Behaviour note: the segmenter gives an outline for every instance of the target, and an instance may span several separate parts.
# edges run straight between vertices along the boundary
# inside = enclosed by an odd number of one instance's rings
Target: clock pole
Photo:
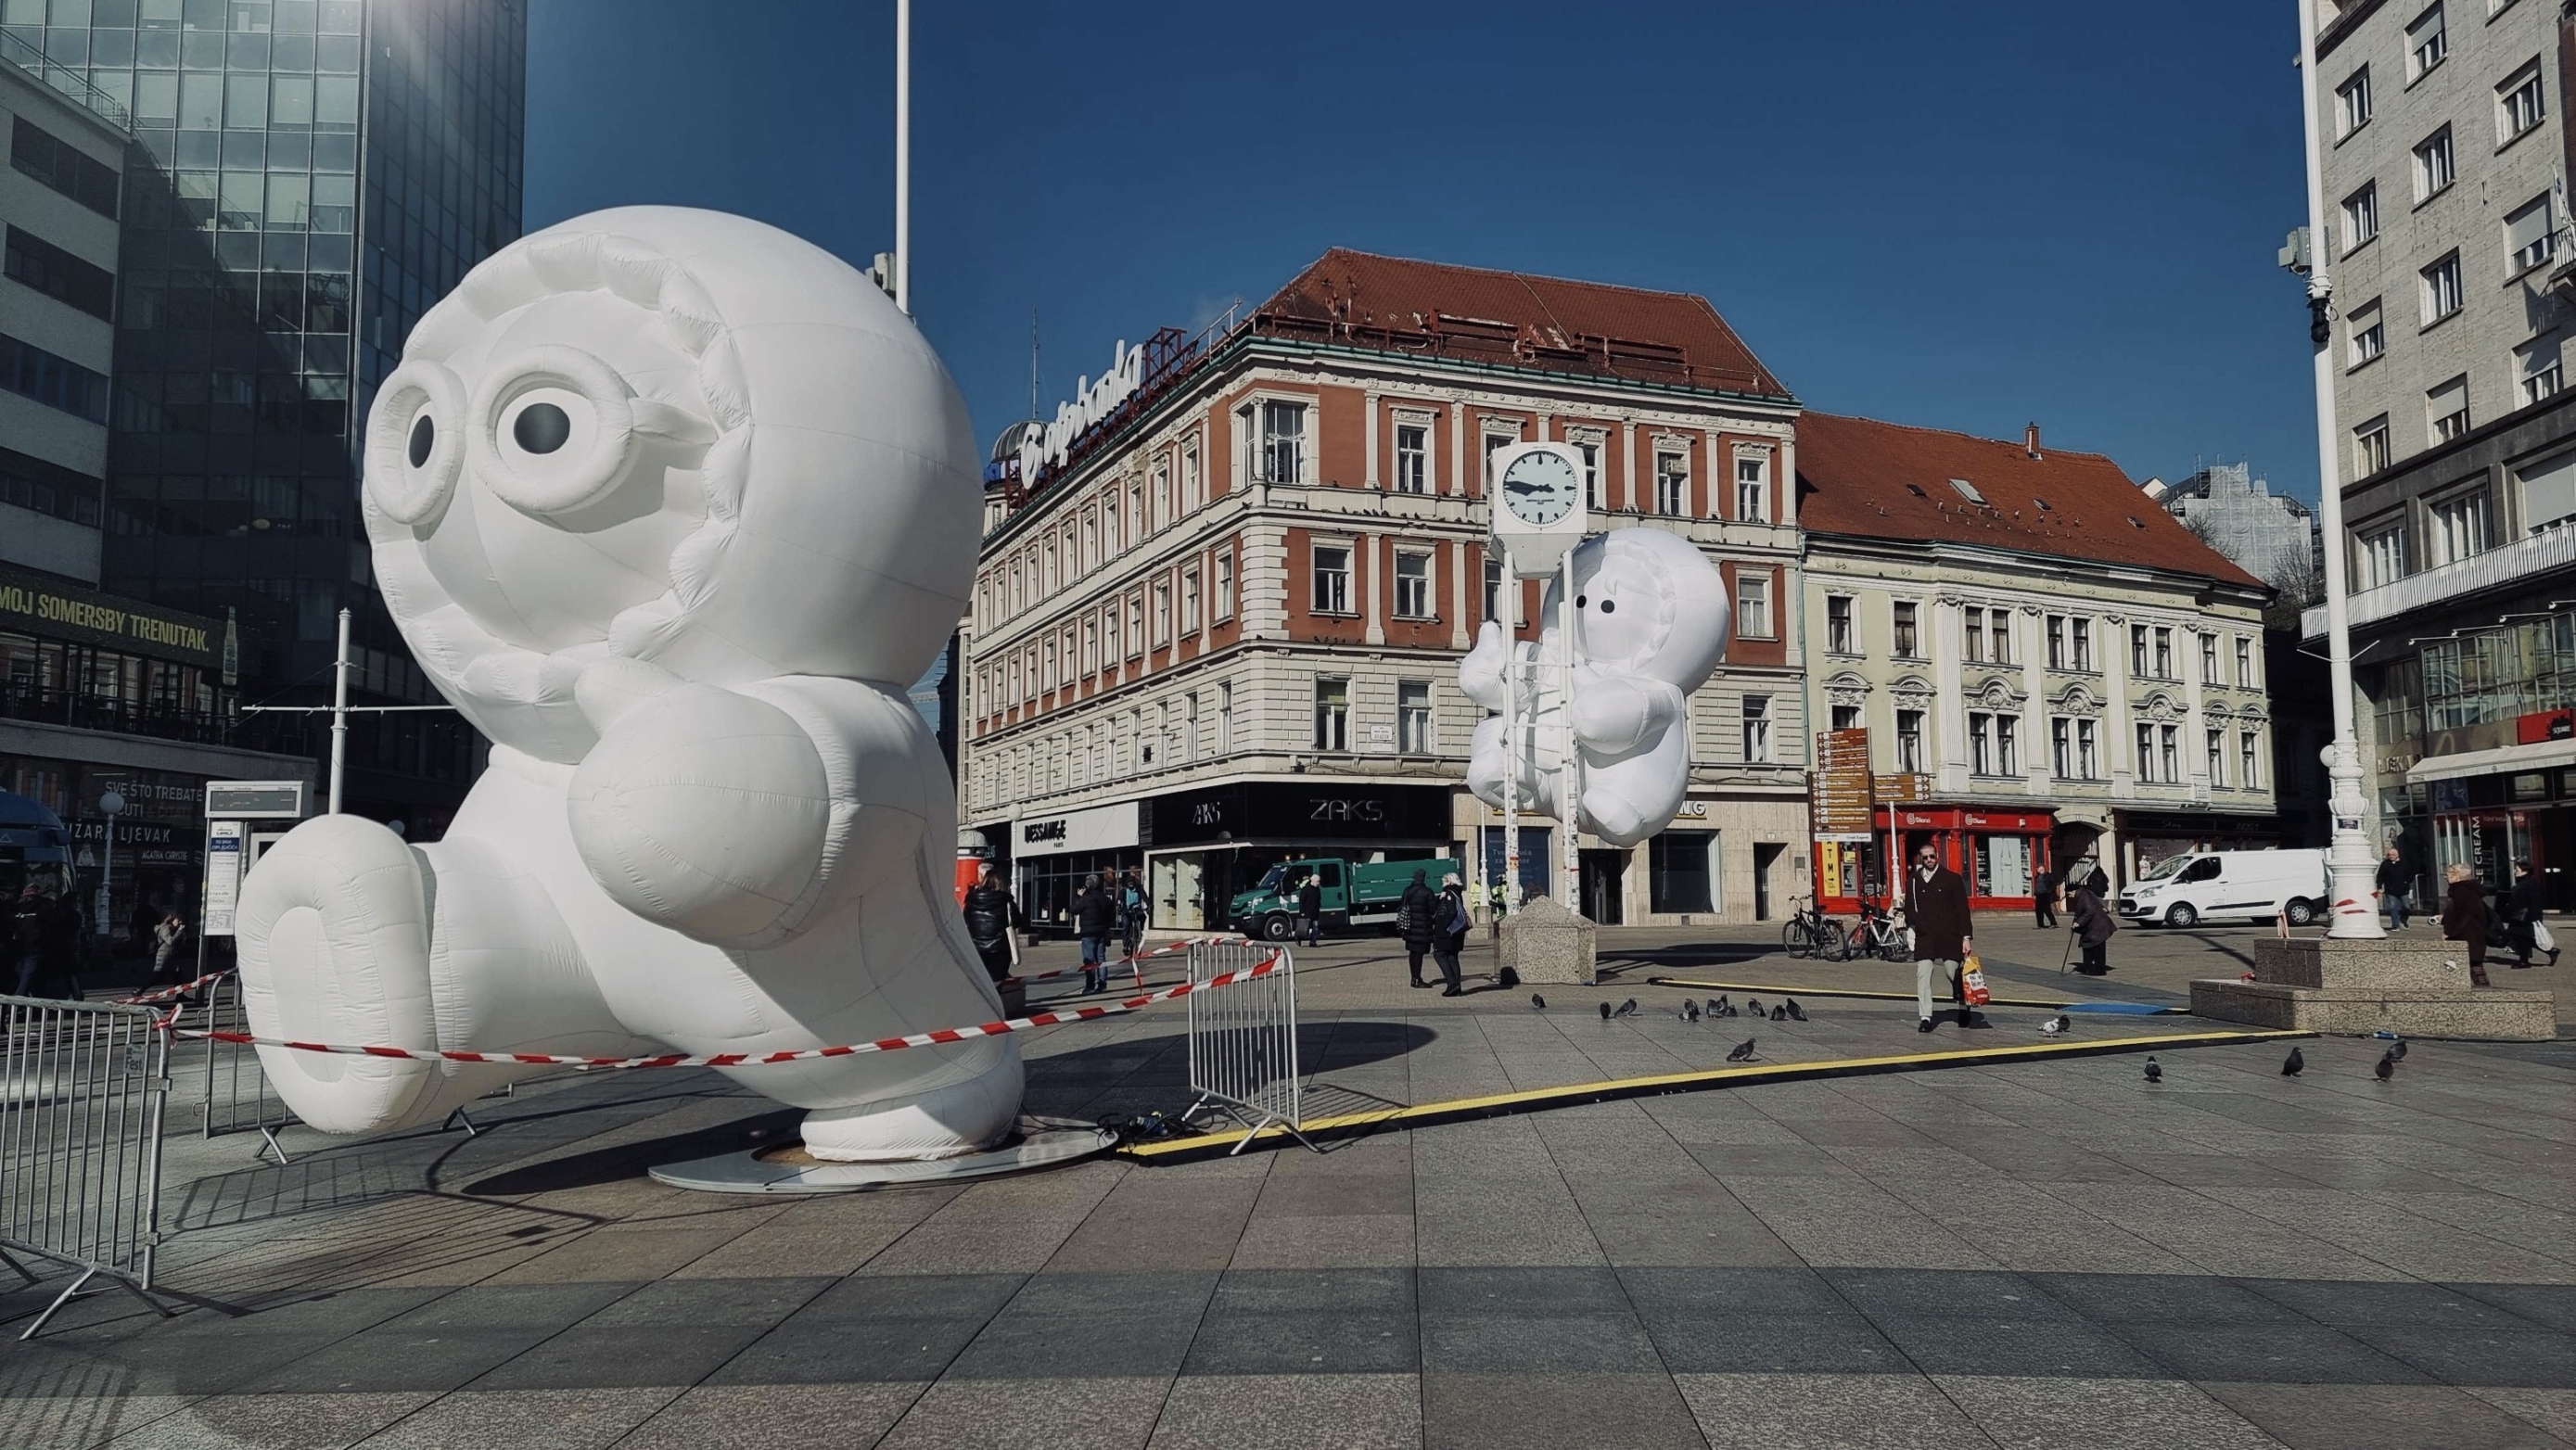
[[[1575,657],[1572,633],[1574,618],[1574,550],[1568,549],[1560,562],[1560,596],[1557,621],[1560,636],[1561,678],[1564,741],[1559,770],[1560,820],[1564,835],[1560,861],[1565,876],[1560,899],[1570,914],[1580,916],[1580,832],[1581,768],[1573,709]]]
[[[1518,722],[1516,673],[1521,581],[1506,550],[1501,591],[1506,632],[1502,675],[1504,690],[1503,722],[1506,758],[1503,782],[1504,877],[1495,908],[1498,921],[1517,909],[1520,874],[1519,804],[1517,786],[1522,756]]]

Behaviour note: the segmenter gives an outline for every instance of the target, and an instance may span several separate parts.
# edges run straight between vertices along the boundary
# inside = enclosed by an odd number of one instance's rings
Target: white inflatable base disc
[[[1118,1135],[1104,1128],[1058,1120],[1022,1119],[1015,1135],[999,1147],[974,1154],[934,1160],[889,1162],[838,1162],[815,1159],[798,1145],[778,1146],[651,1168],[650,1177],[664,1185],[699,1191],[746,1194],[814,1194],[851,1192],[945,1183],[1060,1166],[1084,1159],[1115,1147]]]

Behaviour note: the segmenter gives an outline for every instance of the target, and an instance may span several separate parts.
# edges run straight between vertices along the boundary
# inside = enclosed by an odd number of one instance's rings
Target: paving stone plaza
[[[645,1169],[778,1138],[795,1116],[707,1072],[567,1074],[476,1109],[481,1129],[345,1142],[291,1127],[282,1168],[248,1135],[170,1140],[161,1282],[182,1312],[163,1322],[120,1293],[79,1300],[37,1339],[0,1348],[0,1444],[29,1447],[400,1446],[2080,1446],[2513,1447],[2576,1444],[2576,1104],[2568,1045],[2419,1044],[2387,1085],[2370,1073],[2385,1043],[2307,1039],[2305,1075],[2284,1079],[2279,1041],[2166,1051],[2154,1086],[2130,1053],[1769,1084],[1583,1105],[1162,1167],[1114,1159],[970,1185],[775,1200],[664,1189]],[[1608,931],[1602,987],[1524,991],[1414,992],[1384,939],[1332,942],[1299,958],[1312,1114],[1711,1067],[1747,1036],[1767,1063],[2038,1043],[2046,1010],[1996,1007],[1990,1032],[1916,1034],[1911,1002],[1805,996],[1808,1023],[1677,1020],[1685,994],[1647,977],[1872,989],[1911,985],[1905,967],[1793,963],[1743,933]],[[1086,1119],[1187,1106],[1179,1005],[1030,1036],[1032,1110]],[[2235,968],[2252,932],[2123,933],[2109,979],[2059,976],[2056,934],[1981,921],[1999,996],[2178,1001],[2189,977]],[[2076,1015],[2078,1038],[2188,1032],[2213,1023]],[[12,1335],[59,1286],[0,1295]],[[2512,973],[2570,997],[2562,967]]]

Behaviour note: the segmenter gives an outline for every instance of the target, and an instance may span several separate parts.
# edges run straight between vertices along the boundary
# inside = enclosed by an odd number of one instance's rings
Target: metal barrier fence
[[[163,1116],[169,1085],[169,1037],[152,1008],[0,996],[0,1259],[32,1285],[39,1280],[13,1253],[60,1261],[82,1271],[19,1337],[31,1338],[62,1308],[102,1275],[166,1316],[171,1312],[150,1297],[158,1223]]]
[[[294,1118],[268,1080],[254,1046],[202,1039],[204,1086],[202,1135],[208,1138],[235,1132],[257,1131],[280,1166],[290,1161],[276,1134]],[[208,984],[201,1011],[181,1015],[179,1026],[246,1034],[250,1030],[242,1003],[239,973],[233,973]]]
[[[1302,1131],[1303,1084],[1298,1059],[1298,1019],[1293,958],[1286,947],[1229,942],[1192,944],[1188,954],[1188,978],[1194,986],[1226,973],[1247,970],[1275,953],[1281,960],[1277,971],[1188,997],[1189,1085],[1198,1098],[1182,1117],[1189,1119],[1205,1108],[1220,1107],[1254,1133],[1277,1124],[1311,1148]],[[1233,1151],[1238,1153],[1252,1140],[1249,1134]]]

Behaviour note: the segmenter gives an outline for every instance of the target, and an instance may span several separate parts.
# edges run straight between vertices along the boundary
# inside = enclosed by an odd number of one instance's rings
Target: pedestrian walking
[[[77,971],[82,923],[78,907],[30,880],[24,887],[12,921],[13,948],[18,958],[16,995],[79,999],[83,994]]]
[[[2044,866],[2033,879],[2033,893],[2035,925],[2040,928],[2055,928],[2058,924],[2056,905],[2058,886],[2056,875]]]
[[[2485,967],[2485,953],[2493,920],[2483,885],[2473,879],[2469,866],[2455,862],[2443,872],[2448,886],[2441,921],[2444,938],[2465,943],[2472,984],[2481,987],[2492,986]]]
[[[1149,916],[1149,902],[1143,884],[1134,868],[1129,868],[1124,874],[1120,890],[1121,930],[1126,957],[1131,965],[1139,950]]]
[[[1323,907],[1321,886],[1317,875],[1310,871],[1302,877],[1297,893],[1300,933],[1304,944],[1311,947],[1319,946]]]
[[[1426,869],[1415,869],[1399,900],[1397,928],[1406,948],[1411,986],[1418,988],[1429,987],[1422,974],[1424,957],[1433,947],[1439,929],[1434,910],[1437,894],[1428,886]]]
[[[187,923],[177,910],[172,909],[165,912],[150,934],[152,957],[151,981],[158,983],[166,976],[175,984],[184,970],[178,951],[189,933]]]
[[[1472,923],[1461,881],[1456,874],[1446,874],[1441,890],[1434,899],[1435,931],[1432,954],[1444,980],[1443,997],[1455,997],[1463,994],[1460,957]]]
[[[1920,1033],[1933,1031],[1932,981],[1936,966],[1949,972],[1961,1028],[1990,1026],[1966,1002],[1960,977],[1965,959],[1974,952],[1966,886],[1959,874],[1942,865],[1937,847],[1927,842],[1916,851],[1914,879],[1910,884],[1904,913],[1913,936]]]
[[[2082,947],[2083,954],[2078,970],[2084,974],[2096,976],[2107,974],[2110,968],[2107,962],[2107,943],[2118,928],[2117,921],[2100,894],[2089,882],[2071,892],[2068,899],[2074,935]]]
[[[2404,930],[2408,924],[2412,879],[2411,874],[2403,863],[2398,847],[2392,843],[2386,848],[2384,860],[2376,870],[2375,885],[2379,893],[2382,907],[2388,915],[2390,930]]]
[[[1106,946],[1117,930],[1118,912],[1111,880],[1104,874],[1097,876],[1085,876],[1077,889],[1072,908],[1080,946],[1085,994],[1106,991]]]
[[[965,893],[961,905],[970,938],[991,980],[997,984],[1012,976],[1017,962],[1017,944],[1012,932],[1024,922],[1015,900],[1000,882],[996,868],[988,862],[980,868],[978,879]]]
[[[2526,859],[2514,863],[2515,878],[2506,899],[2507,942],[2517,956],[2514,966],[2518,969],[2530,967],[2532,953],[2538,949],[2537,936],[2545,910],[2539,877],[2533,872],[2531,862]],[[2550,964],[2554,965],[2559,952],[2553,945],[2546,949]]]

